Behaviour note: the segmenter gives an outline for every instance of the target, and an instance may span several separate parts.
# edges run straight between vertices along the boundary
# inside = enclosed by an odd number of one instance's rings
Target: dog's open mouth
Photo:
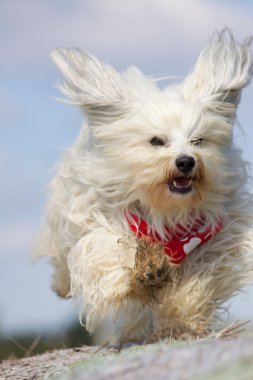
[[[171,181],[168,184],[171,192],[183,194],[186,194],[192,191],[192,179],[188,177],[184,176],[180,177],[176,177]]]

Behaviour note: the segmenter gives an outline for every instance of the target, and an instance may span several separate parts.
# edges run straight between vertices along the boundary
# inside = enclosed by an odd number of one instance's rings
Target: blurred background
[[[46,199],[46,185],[52,176],[54,166],[64,149],[72,144],[78,132],[82,117],[78,109],[51,99],[59,94],[53,85],[60,77],[49,57],[50,50],[55,47],[79,47],[96,55],[102,60],[107,61],[120,71],[133,64],[149,75],[185,76],[192,68],[199,53],[214,30],[230,26],[239,40],[253,33],[253,2],[249,0],[132,0],[124,1],[110,0],[1,0],[0,7],[0,176],[0,350],[1,358],[13,355],[27,355],[45,348],[60,347],[91,341],[82,328],[78,327],[77,311],[73,302],[58,299],[50,290],[51,267],[45,258],[33,265],[31,255]],[[248,161],[253,162],[252,144],[253,140],[253,85],[244,91],[238,115],[245,137],[237,126],[235,133],[236,141]],[[236,319],[253,319],[253,293],[251,288],[247,295],[243,293],[231,301],[231,318]]]

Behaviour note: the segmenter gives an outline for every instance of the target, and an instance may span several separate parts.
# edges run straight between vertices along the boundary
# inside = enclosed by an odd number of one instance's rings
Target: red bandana
[[[212,230],[211,226],[205,226],[205,219],[197,219],[189,229],[185,229],[179,225],[179,232],[172,235],[171,240],[163,240],[161,236],[156,232],[151,230],[147,222],[143,218],[139,219],[135,214],[131,213],[131,219],[127,217],[127,221],[131,229],[135,234],[139,238],[145,238],[151,244],[155,242],[161,242],[163,245],[165,250],[165,254],[169,256],[171,262],[177,264],[181,262],[187,255],[197,247],[207,242],[212,238],[220,231],[223,226],[223,220],[218,218],[216,225]]]

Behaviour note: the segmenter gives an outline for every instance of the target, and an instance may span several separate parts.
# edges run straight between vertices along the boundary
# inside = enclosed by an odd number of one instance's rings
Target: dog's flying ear
[[[52,58],[64,76],[64,82],[57,87],[69,98],[71,103],[76,104],[84,110],[89,120],[95,124],[103,124],[111,122],[123,116],[127,111],[127,100],[130,96],[126,85],[120,74],[109,65],[100,62],[94,57],[77,49],[56,49],[51,52]]]
[[[249,84],[251,77],[253,73],[252,56],[250,48],[251,38],[249,38],[242,43],[237,43],[230,30],[226,29],[221,32],[215,32],[208,46],[201,53],[193,72],[188,76],[183,84],[183,92],[186,100],[197,99],[202,103],[205,108],[222,116],[228,119],[234,119],[237,107],[240,101],[241,92],[244,87]]]

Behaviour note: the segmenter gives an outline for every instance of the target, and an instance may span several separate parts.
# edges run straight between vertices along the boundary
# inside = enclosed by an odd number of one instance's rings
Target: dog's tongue
[[[190,179],[186,177],[177,177],[179,178],[175,178],[173,181],[174,186],[178,188],[188,188],[191,184],[191,179]]]

